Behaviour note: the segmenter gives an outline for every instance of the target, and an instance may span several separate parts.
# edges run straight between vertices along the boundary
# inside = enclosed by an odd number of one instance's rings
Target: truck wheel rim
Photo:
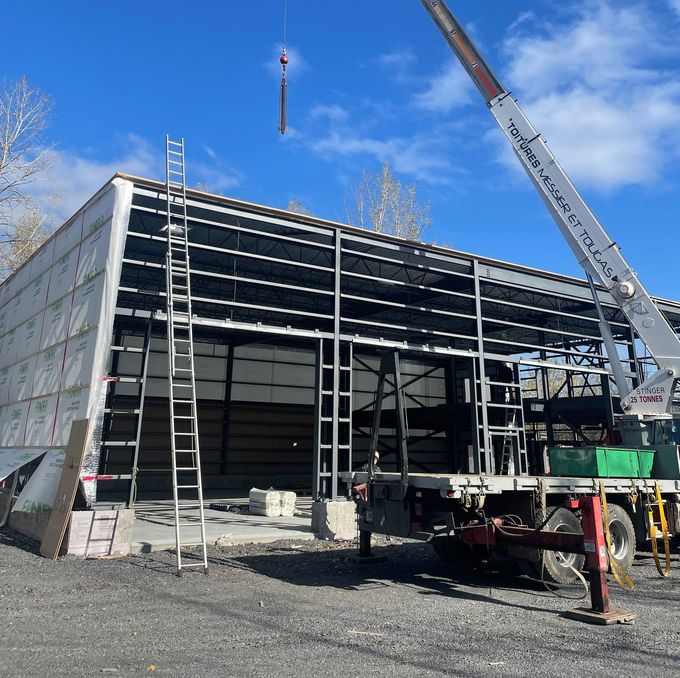
[[[620,520],[615,519],[610,521],[609,527],[611,539],[611,552],[613,557],[618,561],[624,558],[630,547],[628,533],[623,524]]]
[[[555,551],[555,560],[557,564],[566,569],[570,569],[575,566],[576,562],[577,554]],[[567,524],[561,523],[555,527],[554,532],[567,532],[571,533],[572,529]]]

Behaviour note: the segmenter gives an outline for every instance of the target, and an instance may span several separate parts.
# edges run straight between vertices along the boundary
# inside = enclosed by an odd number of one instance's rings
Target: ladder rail
[[[177,569],[179,576],[186,567],[201,566],[208,571],[205,519],[197,408],[193,340],[189,246],[186,195],[186,170],[183,137],[178,143],[166,135],[166,211],[167,215],[166,290],[168,347],[168,373],[170,430]],[[187,507],[198,508],[203,563],[184,563],[182,555],[182,528],[195,525],[182,522],[179,510]],[[197,500],[188,500],[180,496],[180,490],[196,490]],[[186,473],[195,473],[195,479],[187,479]],[[182,279],[182,283],[175,282],[176,277]],[[191,461],[186,462],[186,455],[190,455]],[[183,346],[182,351],[178,353],[178,346]],[[178,463],[179,454],[184,459]]]
[[[128,506],[133,507],[136,499],[136,485],[138,470],[138,462],[142,428],[149,360],[151,337],[151,327],[152,323],[149,319],[145,335],[143,361],[140,389],[140,399],[137,418],[135,445],[132,462]]]

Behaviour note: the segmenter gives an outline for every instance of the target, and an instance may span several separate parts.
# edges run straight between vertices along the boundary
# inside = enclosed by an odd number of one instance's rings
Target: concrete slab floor
[[[206,499],[204,509],[207,544],[216,544],[219,539],[220,544],[267,543],[283,539],[311,540],[315,538],[311,528],[311,498],[299,497],[296,506],[296,514],[292,517],[268,517],[209,509],[211,503],[229,504],[230,506],[247,507],[248,498],[231,496]],[[131,548],[131,553],[145,553],[175,548],[174,510],[172,499],[148,499],[138,501],[135,505],[135,520]],[[200,542],[200,526],[198,520],[198,510],[189,509],[182,512],[181,540],[183,544],[190,545]]]

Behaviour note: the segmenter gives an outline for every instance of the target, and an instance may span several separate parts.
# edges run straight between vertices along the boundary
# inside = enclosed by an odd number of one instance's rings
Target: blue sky
[[[165,132],[186,137],[189,184],[205,183],[224,195],[283,208],[295,197],[317,216],[344,221],[344,203],[363,168],[375,172],[386,159],[404,182],[417,181],[420,198],[431,201],[433,224],[427,238],[462,250],[577,276],[581,271],[485,107],[418,0],[318,2],[288,0],[289,91],[289,134],[282,138],[277,131],[279,58],[283,29],[283,0],[204,2],[120,0],[116,3],[31,1],[8,3],[4,10],[5,25],[25,28],[4,31],[2,76],[11,80],[23,75],[55,100],[48,134],[57,155],[56,169],[39,190],[62,186],[61,215],[72,212],[117,169],[162,179]],[[449,5],[467,28],[507,88],[512,91],[652,294],[679,299],[680,141],[680,0],[561,1],[557,0],[450,0]]]

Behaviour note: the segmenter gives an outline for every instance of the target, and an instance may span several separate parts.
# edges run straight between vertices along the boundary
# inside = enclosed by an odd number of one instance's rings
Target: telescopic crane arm
[[[642,419],[666,418],[670,415],[675,387],[680,374],[680,340],[623,257],[617,244],[611,240],[579,194],[539,133],[535,130],[514,99],[490,68],[443,1],[420,0],[484,98],[490,111],[508,139],[516,155],[554,219],[570,247],[588,276],[600,282],[611,294],[657,363],[659,370],[632,391],[623,371],[607,322],[601,321],[606,349],[612,365],[624,413]]]

